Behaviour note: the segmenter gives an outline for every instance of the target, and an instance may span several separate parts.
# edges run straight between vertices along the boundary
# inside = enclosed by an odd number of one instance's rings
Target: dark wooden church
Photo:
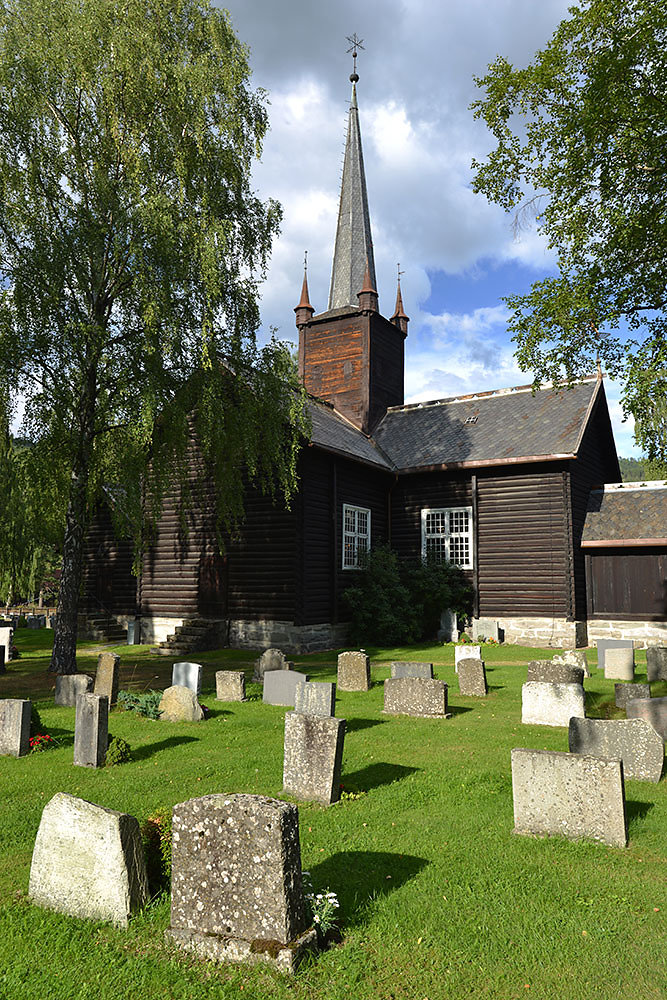
[[[139,580],[131,575],[129,545],[115,540],[102,514],[89,533],[84,601],[88,614],[104,611],[120,621],[140,619],[142,642],[163,642],[188,620],[235,646],[279,646],[287,650],[305,651],[336,646],[345,641],[346,615],[342,595],[367,548],[386,541],[402,556],[433,555],[461,566],[475,586],[475,615],[498,621],[508,641],[557,646],[586,645],[587,595],[582,536],[590,489],[621,479],[602,380],[594,377],[568,390],[532,392],[530,385],[415,404],[404,405],[404,344],[408,330],[399,284],[393,316],[386,318],[379,311],[354,74],[328,309],[317,315],[310,302],[306,276],[295,313],[299,336],[299,367],[308,394],[313,434],[299,457],[300,490],[289,512],[252,490],[247,495],[245,528],[230,542],[223,558],[216,551],[209,510],[196,511],[187,540],[180,538],[174,501],[166,504],[153,550],[147,553]]]

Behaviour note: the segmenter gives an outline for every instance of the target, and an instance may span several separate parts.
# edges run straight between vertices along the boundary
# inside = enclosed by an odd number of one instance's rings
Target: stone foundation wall
[[[608,619],[609,620],[589,620],[588,625],[588,631],[589,641],[592,646],[599,639],[616,639],[633,640],[635,648],[644,648],[648,645],[667,645],[667,622],[628,621]]]
[[[588,646],[587,626],[585,622],[543,617],[507,617],[495,619],[504,633],[504,642],[521,645],[565,649],[579,648]]]
[[[318,651],[335,648],[345,644],[349,628],[348,624],[334,626],[330,623],[302,626],[298,626],[288,621],[258,621],[232,620],[230,624],[229,637],[229,646],[235,648],[265,649],[276,647],[287,653],[298,654]]]
[[[164,641],[175,632],[177,626],[181,626],[184,623],[185,619],[181,617],[142,617],[140,625],[140,636],[142,644],[154,645]]]

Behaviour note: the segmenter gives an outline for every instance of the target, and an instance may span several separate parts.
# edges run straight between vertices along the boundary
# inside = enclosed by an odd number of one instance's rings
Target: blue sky
[[[317,312],[326,309],[352,68],[346,37],[356,32],[365,46],[358,59],[358,95],[381,311],[390,316],[396,293],[396,265],[400,261],[404,304],[411,320],[406,347],[406,401],[416,401],[528,383],[533,376],[518,369],[506,327],[507,311],[500,297],[522,291],[553,269],[554,261],[538,232],[528,229],[515,239],[510,216],[471,191],[471,159],[483,159],[492,147],[492,138],[468,108],[479,95],[473,80],[500,53],[519,66],[527,63],[567,13],[567,0],[366,0],[250,0],[226,2],[239,37],[250,46],[254,83],[269,93],[271,129],[255,172],[255,187],[263,197],[276,197],[283,205],[284,219],[262,294],[263,336],[274,327],[282,339],[296,341],[293,308],[299,298],[304,250],[308,249],[310,299]],[[606,384],[619,455],[640,454],[632,441],[632,422],[622,422],[618,385]]]

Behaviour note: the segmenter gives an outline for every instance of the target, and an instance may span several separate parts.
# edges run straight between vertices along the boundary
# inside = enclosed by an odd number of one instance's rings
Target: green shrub
[[[118,692],[117,703],[122,709],[135,712],[151,719],[159,719],[161,714],[159,706],[162,696],[162,692],[151,690],[144,692],[134,692],[122,690]]]
[[[115,737],[109,734],[108,739],[108,746],[106,756],[106,766],[116,766],[131,761],[131,748],[128,742],[120,737]]]
[[[169,891],[171,879],[172,842],[171,827],[171,815],[164,811],[160,811],[147,818],[141,830],[150,893],[154,896],[160,892]]]

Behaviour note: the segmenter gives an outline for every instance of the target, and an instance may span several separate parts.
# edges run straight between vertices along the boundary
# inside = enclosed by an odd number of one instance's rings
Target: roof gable
[[[643,545],[667,544],[667,481],[638,483],[634,482],[611,485],[599,490],[594,490],[590,493],[581,546],[586,548]]]

